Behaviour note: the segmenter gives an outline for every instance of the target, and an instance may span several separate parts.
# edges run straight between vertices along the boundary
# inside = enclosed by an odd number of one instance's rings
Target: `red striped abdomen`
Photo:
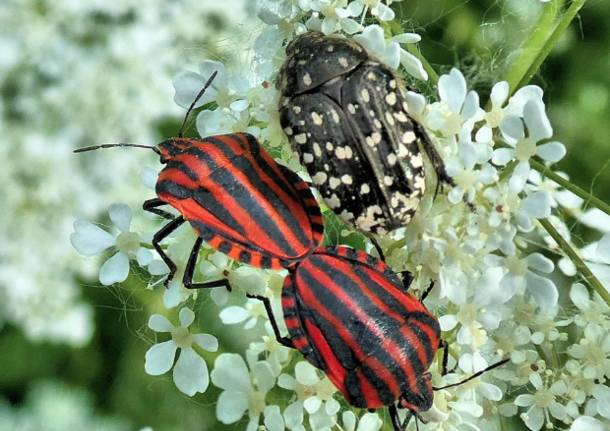
[[[348,402],[357,407],[376,408],[392,404],[406,393],[410,399],[421,400],[413,403],[414,407],[425,411],[432,402],[431,388],[424,377],[438,347],[440,331],[437,321],[416,298],[405,292],[397,278],[384,264],[365,254],[345,247],[318,249],[297,267],[294,273],[285,283],[283,295],[283,307],[290,333],[299,349],[309,361],[324,371],[343,394]]]
[[[319,208],[307,184],[295,174],[276,163],[251,135],[241,134],[215,136],[200,140],[174,139],[161,148],[168,155],[167,166],[161,171],[157,184],[157,192],[160,198],[177,209],[210,245],[238,260],[256,266],[277,269],[288,266],[308,255],[322,239],[323,224]]]

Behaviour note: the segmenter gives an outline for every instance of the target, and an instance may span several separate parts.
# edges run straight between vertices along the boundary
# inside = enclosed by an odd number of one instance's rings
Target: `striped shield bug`
[[[395,431],[402,431],[411,417],[419,418],[419,413],[430,409],[433,402],[433,391],[448,388],[480,376],[483,372],[504,364],[506,360],[498,362],[458,383],[438,388],[433,387],[429,368],[439,347],[443,347],[444,354],[442,358],[443,374],[447,372],[447,346],[440,338],[440,328],[437,318],[426,309],[421,300],[408,293],[405,285],[385,263],[363,252],[342,246],[319,248],[292,268],[284,283],[282,294],[282,309],[289,337],[282,337],[272,312],[269,299],[258,296],[252,296],[264,302],[278,341],[286,346],[298,349],[309,362],[324,372],[343,395],[348,403],[359,408],[375,409],[388,407]],[[408,409],[407,419],[401,424],[398,415],[398,408]]]
[[[197,101],[214,78],[214,73],[189,108],[178,136],[161,142],[158,147],[134,144],[108,144],[82,148],[74,152],[80,152],[109,147],[126,146],[149,148],[156,152],[165,166],[160,172],[156,185],[157,197],[144,202],[143,209],[171,220],[153,236],[152,244],[170,270],[166,284],[174,277],[177,267],[160,245],[161,241],[185,222],[189,222],[198,235],[184,271],[183,281],[186,288],[204,288],[222,285],[230,289],[227,280],[207,283],[194,283],[193,276],[199,250],[203,242],[237,261],[257,267],[275,269],[287,268],[309,255],[323,240],[323,222],[319,207],[308,185],[296,174],[276,162],[251,134],[243,133],[212,136],[201,139],[184,138],[183,133],[189,115]],[[172,206],[180,215],[175,216],[159,207]]]
[[[445,171],[441,158],[423,127],[409,116],[403,86],[392,70],[381,62],[371,57],[362,46],[352,40],[309,31],[299,36],[286,47],[287,58],[279,73],[277,84],[281,92],[280,105],[280,122],[291,143],[329,207],[346,222],[366,233],[382,234],[407,224],[415,212],[425,190],[425,167],[422,153],[426,153],[437,174],[439,182],[453,183]]]

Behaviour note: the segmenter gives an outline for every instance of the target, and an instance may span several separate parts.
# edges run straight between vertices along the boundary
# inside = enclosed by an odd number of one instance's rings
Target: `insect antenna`
[[[160,150],[155,146],[143,145],[139,144],[119,143],[113,144],[104,144],[92,146],[84,147],[73,150],[74,153],[79,153],[84,152],[91,151],[104,148],[121,147],[133,147],[150,149],[157,153],[157,154],[161,155]]]
[[[507,363],[509,360],[509,358],[502,360],[493,364],[482,370],[477,372],[476,373],[461,381],[456,383],[450,384],[440,387],[433,387],[433,390],[436,391],[445,389],[461,385],[480,376],[485,373],[503,365]]]
[[[178,137],[182,139],[187,123],[188,119],[195,105],[201,98],[216,76],[218,72],[214,71],[197,95],[189,107],[186,113],[182,124],[180,129],[178,133]]]

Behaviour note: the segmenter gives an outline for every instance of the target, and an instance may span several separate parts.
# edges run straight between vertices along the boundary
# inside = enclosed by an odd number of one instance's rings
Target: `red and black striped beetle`
[[[280,122],[291,143],[329,207],[341,218],[361,231],[382,234],[407,224],[414,214],[425,191],[425,167],[420,146],[425,152],[436,170],[439,181],[453,183],[445,171],[441,158],[422,126],[408,114],[406,99],[401,81],[390,68],[370,56],[362,46],[352,40],[335,36],[328,36],[318,32],[307,32],[294,39],[286,48],[287,58],[278,75],[277,85],[281,92],[280,105]]]
[[[277,269],[288,268],[307,256],[322,242],[324,225],[319,207],[308,185],[298,175],[276,162],[251,134],[241,133],[213,136],[201,139],[184,138],[181,132],[193,107],[214,78],[213,74],[188,110],[178,137],[163,141],[158,147],[132,144],[109,144],[77,149],[76,152],[119,146],[134,146],[152,149],[159,154],[161,163],[166,165],[160,173],[156,185],[157,198],[144,201],[143,209],[171,220],[153,236],[152,244],[170,270],[166,285],[173,277],[178,268],[161,247],[160,242],[185,222],[189,222],[198,235],[184,271],[183,284],[188,288],[207,288],[221,285],[231,289],[226,280],[203,283],[193,283],[193,275],[199,251],[203,241],[237,261],[261,268]],[[159,207],[169,204],[181,214],[177,217]]]

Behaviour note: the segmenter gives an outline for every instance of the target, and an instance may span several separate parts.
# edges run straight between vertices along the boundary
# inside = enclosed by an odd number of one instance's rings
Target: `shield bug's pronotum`
[[[438,176],[438,181],[452,182],[445,172],[441,158],[422,126],[409,116],[403,85],[391,69],[368,54],[365,49],[353,40],[310,31],[299,36],[286,47],[287,58],[278,76],[277,84],[281,92],[280,105],[280,122],[285,132],[329,207],[346,222],[367,233],[382,234],[409,223],[425,190],[425,166],[422,154],[427,154]]]

